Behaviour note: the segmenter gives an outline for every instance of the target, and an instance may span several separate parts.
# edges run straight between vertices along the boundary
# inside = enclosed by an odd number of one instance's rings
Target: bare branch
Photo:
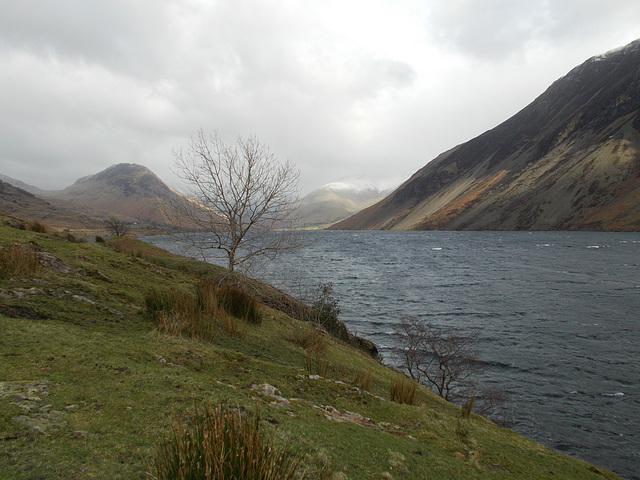
[[[249,272],[259,259],[273,258],[282,251],[297,248],[301,245],[301,238],[295,229],[298,224],[294,206],[298,204],[297,191],[299,172],[291,162],[278,162],[273,153],[254,136],[238,139],[235,145],[225,145],[216,134],[207,136],[200,130],[195,138],[191,139],[186,149],[174,150],[176,174],[192,186],[189,195],[165,209],[167,217],[188,239],[194,246],[202,250],[215,249],[223,251],[228,259],[228,268],[231,273],[240,268]],[[211,239],[204,243],[195,235],[196,231],[210,233]]]
[[[465,386],[470,376],[478,371],[478,365],[477,361],[478,351],[474,348],[477,340],[477,334],[463,335],[450,328],[444,328],[425,322],[415,317],[404,317],[396,332],[400,339],[403,350],[404,367],[412,378],[429,386],[445,399],[450,400],[455,390]]]
[[[116,236],[119,237],[127,235],[129,231],[129,225],[121,218],[115,215],[111,215],[105,220],[105,224],[108,230]]]

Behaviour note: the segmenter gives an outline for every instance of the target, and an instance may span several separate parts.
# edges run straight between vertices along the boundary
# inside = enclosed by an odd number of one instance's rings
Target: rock
[[[78,302],[85,303],[91,305],[95,305],[95,302],[91,300],[86,297],[79,295],[73,295],[72,294],[71,299]]]
[[[263,384],[259,385],[256,385],[252,387],[252,391],[253,390],[263,395],[268,395],[272,396],[275,395],[279,395],[280,393],[276,388],[271,385],[267,384]]]
[[[24,414],[12,417],[12,420],[26,426],[35,431],[48,436],[52,430],[66,425],[64,419],[65,413],[60,411],[54,410],[52,405],[42,405],[42,399],[48,395],[48,390],[51,384],[47,382],[36,381],[27,383],[21,382],[0,382],[0,400],[4,400],[23,410]]]
[[[39,261],[42,266],[62,273],[71,273],[74,269],[73,267],[60,259],[54,255],[48,252],[44,251],[38,251],[37,256]]]
[[[256,385],[252,386],[251,389],[260,395],[270,397],[274,400],[270,403],[275,406],[290,406],[290,400],[286,398],[281,395],[280,391],[273,386],[265,383],[266,384]]]

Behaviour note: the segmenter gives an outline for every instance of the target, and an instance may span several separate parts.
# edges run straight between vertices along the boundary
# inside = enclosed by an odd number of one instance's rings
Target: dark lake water
[[[480,358],[487,367],[478,382],[504,389],[509,395],[507,406],[513,417],[513,429],[548,446],[613,470],[627,478],[640,479],[640,349],[640,233],[530,232],[317,232],[309,232],[309,244],[298,253],[282,255],[262,273],[263,278],[296,296],[321,283],[332,282],[342,311],[341,318],[352,331],[375,342],[388,363],[395,363],[394,326],[406,315],[419,315],[437,324],[479,334]],[[170,238],[156,237],[147,239],[169,250],[180,250]]]

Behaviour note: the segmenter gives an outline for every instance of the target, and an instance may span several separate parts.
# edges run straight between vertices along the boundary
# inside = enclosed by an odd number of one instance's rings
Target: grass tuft
[[[39,265],[38,258],[34,248],[16,244],[14,244],[0,249],[0,278],[23,277],[29,277],[36,273]]]
[[[256,299],[240,288],[235,286],[225,285],[218,288],[217,295],[220,306],[227,312],[237,318],[244,319],[248,324],[260,325],[262,321],[262,315],[259,308],[259,304]]]
[[[475,392],[461,408],[462,417],[466,419],[470,419],[476,397]]]
[[[310,374],[314,375],[318,375],[322,377],[326,378],[329,366],[329,362],[325,359],[318,355],[314,355],[306,354],[305,357],[305,365],[306,369]]]
[[[417,382],[404,376],[392,381],[390,385],[390,396],[392,401],[403,404],[415,405],[416,400]]]
[[[354,377],[352,383],[365,390],[370,390],[372,386],[373,382],[373,377],[370,371],[365,371],[359,370],[354,373]]]
[[[259,414],[253,415],[240,408],[223,403],[214,407],[205,407],[204,412],[196,411],[187,426],[178,422],[174,423],[173,436],[158,447],[155,463],[155,473],[147,472],[148,477],[155,480],[183,480],[198,479],[221,480],[231,479],[242,480],[285,480],[298,478],[298,472],[303,457],[300,452],[277,447],[272,436],[264,436],[261,430]]]
[[[296,329],[292,331],[287,335],[287,339],[296,345],[304,349],[305,353],[312,356],[324,356],[327,352],[329,343],[322,331],[312,325],[307,324],[303,329]]]
[[[152,289],[145,294],[146,316],[155,322],[159,332],[163,333],[208,341],[215,338],[215,323],[210,316],[203,314],[196,301],[191,295],[180,291]]]
[[[36,233],[46,233],[47,231],[47,227],[43,224],[40,222],[33,220],[31,221],[30,221],[25,225],[25,229]]]

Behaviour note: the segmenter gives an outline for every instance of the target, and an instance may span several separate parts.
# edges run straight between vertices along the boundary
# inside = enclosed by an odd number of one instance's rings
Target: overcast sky
[[[171,170],[173,149],[183,148],[200,127],[207,133],[215,131],[227,142],[254,134],[280,158],[294,160],[301,172],[302,195],[326,183],[357,174],[402,181],[443,151],[470,139],[506,120],[541,94],[554,81],[590,57],[624,45],[640,37],[640,0],[90,0],[1,0],[0,5],[0,172],[42,188],[59,189],[118,162],[145,164],[173,187],[179,185]]]

